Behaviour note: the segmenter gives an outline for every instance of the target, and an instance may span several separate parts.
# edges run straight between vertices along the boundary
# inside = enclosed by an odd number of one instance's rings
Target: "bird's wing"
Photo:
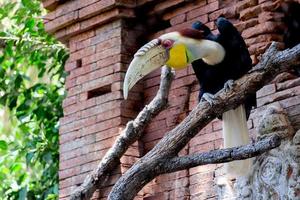
[[[234,52],[235,53],[234,57],[238,58],[239,57],[247,69],[247,71],[251,68],[252,64],[252,59],[251,61],[250,55],[244,40],[241,35],[231,22],[223,17],[219,17],[216,22],[216,25],[218,29],[220,34],[218,36],[217,41],[225,47],[225,49],[230,50],[230,52]]]

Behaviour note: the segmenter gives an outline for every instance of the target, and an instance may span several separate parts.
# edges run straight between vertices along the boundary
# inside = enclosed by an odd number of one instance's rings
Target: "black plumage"
[[[240,34],[230,21],[225,18],[221,17],[216,20],[216,25],[218,28],[220,34],[216,35],[212,34],[209,28],[200,22],[198,21],[191,26],[195,29],[203,31],[206,39],[211,40],[217,42],[222,45],[225,50],[225,55],[224,60],[220,63],[212,66],[207,64],[201,59],[194,61],[192,64],[193,69],[198,80],[200,85],[199,100],[201,99],[204,93],[214,94],[223,88],[225,83],[229,80],[236,80],[241,77],[249,71],[252,67],[252,62],[246,45],[243,39]],[[256,95],[254,94],[246,99],[245,104],[246,116],[248,120],[250,114],[252,106],[256,106]]]
[[[300,43],[300,4],[296,2],[286,2],[282,3],[282,8],[284,15],[283,22],[285,23],[286,27],[285,31],[284,32],[284,39],[285,47],[287,48],[291,48]]]

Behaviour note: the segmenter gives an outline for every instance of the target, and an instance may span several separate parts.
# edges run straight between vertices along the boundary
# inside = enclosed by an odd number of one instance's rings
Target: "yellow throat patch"
[[[179,69],[183,69],[183,68],[187,67],[188,63],[188,61],[186,49],[185,45],[181,44],[178,44],[174,46],[170,49],[169,55],[170,55],[169,59],[166,63],[166,65],[173,68],[177,70]]]

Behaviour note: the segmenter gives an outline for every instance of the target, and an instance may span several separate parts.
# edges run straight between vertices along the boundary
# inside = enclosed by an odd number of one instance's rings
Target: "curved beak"
[[[134,58],[130,64],[126,73],[124,81],[123,90],[123,95],[125,99],[127,99],[129,90],[141,79],[148,74],[158,68],[164,66],[168,59],[168,54],[166,49],[161,45],[161,43],[160,39],[154,39],[139,49],[134,56]]]

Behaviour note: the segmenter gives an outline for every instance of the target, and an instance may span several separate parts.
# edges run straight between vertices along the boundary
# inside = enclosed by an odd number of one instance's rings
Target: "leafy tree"
[[[40,16],[45,14],[40,1],[34,0],[10,1],[12,0],[0,0],[0,105],[1,109],[0,116],[2,122],[0,125],[0,199],[58,199],[58,165],[59,161],[58,152],[58,120],[63,115],[62,106],[62,101],[65,95],[64,85],[65,77],[63,66],[68,56],[68,53],[65,47],[45,32],[42,18]]]

